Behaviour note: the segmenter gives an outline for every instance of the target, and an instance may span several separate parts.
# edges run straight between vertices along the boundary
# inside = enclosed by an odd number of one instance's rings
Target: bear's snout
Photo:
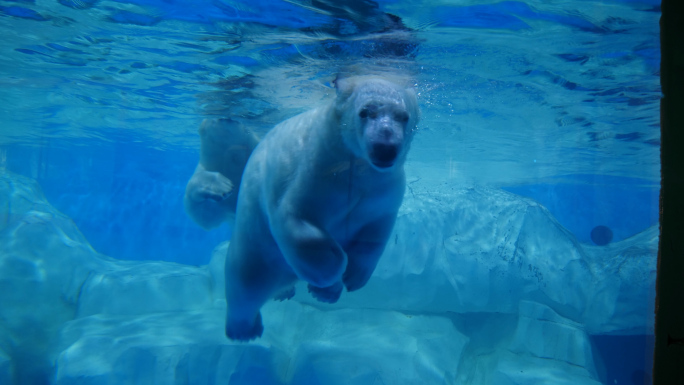
[[[399,153],[399,146],[394,144],[377,143],[372,146],[370,156],[371,160],[374,165],[380,168],[388,168],[394,165],[394,163]]]

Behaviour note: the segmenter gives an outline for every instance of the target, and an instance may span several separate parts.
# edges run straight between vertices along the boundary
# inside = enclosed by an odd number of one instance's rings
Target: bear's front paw
[[[252,322],[241,320],[232,320],[228,319],[225,330],[226,336],[232,340],[241,341],[249,341],[261,337],[263,330],[263,324],[261,314],[257,313],[256,319]]]
[[[190,194],[190,198],[195,201],[213,200],[218,202],[227,198],[232,194],[234,187],[231,181],[223,175],[217,172],[203,171],[195,174],[192,181],[191,179],[192,188]]]
[[[328,287],[322,288],[317,287],[310,284],[308,286],[308,290],[316,300],[327,303],[333,303],[337,302],[340,297],[343,287],[342,282],[338,282],[333,285]]]

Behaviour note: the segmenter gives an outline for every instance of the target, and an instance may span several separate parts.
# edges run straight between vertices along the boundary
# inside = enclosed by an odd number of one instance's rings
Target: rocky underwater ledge
[[[411,185],[384,254],[368,285],[355,293],[344,293],[338,303],[329,306],[313,300],[302,285],[290,301],[272,301],[263,308],[265,332],[262,338],[250,343],[234,343],[224,336],[223,262],[228,242],[217,246],[210,264],[198,267],[165,262],[122,261],[100,255],[91,247],[71,219],[54,209],[45,199],[36,181],[0,170],[0,383],[5,384],[294,384],[574,384],[599,384],[599,367],[589,339],[590,335],[652,334],[658,237],[657,225],[627,240],[599,247],[579,243],[542,206],[532,200],[496,189]]]

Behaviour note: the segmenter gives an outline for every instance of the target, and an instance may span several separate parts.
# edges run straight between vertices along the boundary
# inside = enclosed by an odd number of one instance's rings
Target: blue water
[[[234,117],[262,134],[275,124],[332,97],[335,74],[354,64],[409,73],[414,79],[423,116],[406,165],[407,180],[433,185],[483,186],[502,189],[538,201],[582,245],[595,245],[590,233],[598,225],[612,230],[611,244],[627,240],[657,225],[660,174],[659,83],[660,46],[658,34],[659,0],[570,1],[559,3],[536,1],[467,1],[450,4],[431,0],[343,1],[204,1],[0,0],[0,168],[37,180],[51,205],[71,218],[97,253],[123,260],[159,260],[199,266],[209,263],[213,249],[232,234],[227,224],[208,232],[193,223],[183,211],[183,191],[200,155],[197,128],[204,117]],[[591,336],[594,350],[603,363],[597,377],[605,384],[645,384],[650,370],[650,336]]]
[[[61,211],[72,218],[95,249],[106,255],[121,259],[138,260],[164,260],[188,264],[199,265],[208,263],[213,247],[230,237],[230,229],[227,224],[210,232],[203,230],[185,215],[183,205],[184,183],[174,183],[178,178],[192,175],[198,155],[191,151],[180,153],[151,149],[134,142],[122,140],[115,143],[85,140],[91,144],[69,149],[48,146],[44,146],[38,150],[22,146],[14,146],[8,150],[8,168],[19,173],[30,174],[30,165],[20,161],[26,154],[32,153],[48,166],[37,176],[49,201]]]

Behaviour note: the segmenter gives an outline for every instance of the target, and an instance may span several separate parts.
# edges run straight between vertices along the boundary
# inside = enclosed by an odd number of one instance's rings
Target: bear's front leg
[[[348,264],[345,272],[343,276],[343,281],[348,291],[355,291],[365,286],[374,271],[383,252],[395,222],[396,214],[392,214],[370,223],[363,227],[354,237],[351,242],[347,245],[346,250],[348,257]]]
[[[228,208],[219,204],[233,193],[234,187],[232,182],[220,173],[208,171],[200,164],[186,186],[184,201],[186,211],[195,222],[206,229],[210,229],[220,226],[228,214]]]
[[[342,276],[347,266],[347,256],[338,243],[323,229],[306,220],[290,215],[279,215],[271,221],[271,227],[274,231],[274,237],[286,261],[293,270],[299,279],[306,281],[312,286],[319,289],[332,287],[341,291],[341,282]],[[323,295],[330,297],[334,292],[318,290]]]

